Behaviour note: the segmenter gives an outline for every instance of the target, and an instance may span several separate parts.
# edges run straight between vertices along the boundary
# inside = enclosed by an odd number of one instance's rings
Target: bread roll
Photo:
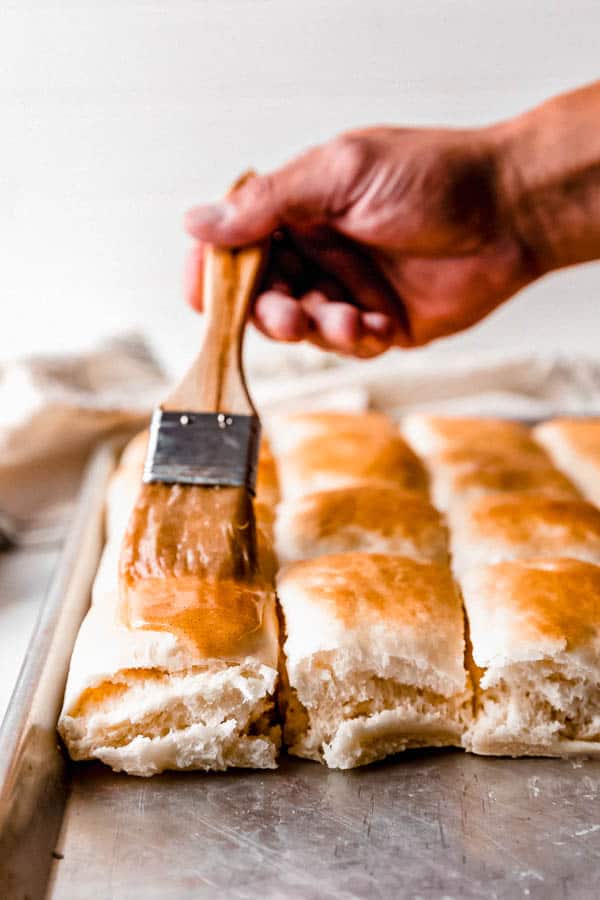
[[[587,419],[557,419],[543,423],[534,429],[534,436],[548,451],[556,464],[574,483],[591,502],[600,506],[600,418]]]
[[[585,561],[566,559],[512,561],[470,570],[461,578],[469,623],[474,663],[479,670],[476,689],[477,711],[475,720],[465,737],[465,746],[473,752],[486,755],[594,756],[600,751],[600,568]]]
[[[448,561],[447,532],[440,515],[422,495],[394,487],[373,485],[360,485],[318,492],[281,504],[278,511],[275,529],[277,555],[281,564],[329,554],[358,551],[402,555],[423,562],[433,561],[443,563]]]
[[[450,451],[428,459],[429,465],[432,499],[435,506],[444,512],[451,511],[458,505],[463,506],[484,495],[502,492],[543,495],[567,499],[577,499],[580,495],[574,485],[554,467],[548,458],[538,456],[526,450],[480,452]]]
[[[322,413],[318,416],[306,417],[287,450],[277,457],[281,491],[284,500],[293,500],[314,492],[364,483],[396,486],[426,494],[428,486],[426,469],[399,434],[391,421],[375,413],[352,414]],[[319,423],[319,434],[314,434],[314,421]]]
[[[452,563],[455,572],[459,577],[469,568],[514,559],[524,559],[530,557],[550,558],[564,556],[600,564],[600,510],[583,500],[567,500],[532,494],[502,494],[482,497],[470,504],[456,509],[451,518]]]
[[[430,478],[432,501],[439,510],[448,511],[458,504],[465,504],[480,496],[497,492],[514,492],[537,493],[566,498],[576,498],[578,493],[574,485],[552,465],[550,458],[533,439],[528,429],[518,423],[501,419],[456,418],[414,414],[405,418],[402,423],[402,431],[414,450],[426,458]]]
[[[271,450],[268,440],[263,435],[260,445],[257,469],[256,490],[256,505],[269,510],[274,511],[280,500],[279,480],[278,478],[276,462]]]
[[[286,673],[284,687],[285,739],[291,754],[322,761],[332,768],[346,769],[372,762],[409,747],[458,745],[470,715],[470,686],[463,662],[465,650],[461,601],[447,566],[431,563],[425,564],[397,556],[349,552],[296,563],[284,568],[277,579],[285,630],[284,654]]]
[[[470,453],[488,452],[493,448],[498,452],[531,451],[535,452],[536,448],[528,429],[519,423],[503,419],[476,417],[472,418],[443,416],[416,413],[408,415],[402,420],[401,431],[415,452],[425,457],[435,456],[451,451],[466,451]]]
[[[268,426],[269,442],[275,456],[279,457],[293,450],[305,441],[323,436],[327,437],[349,435],[366,438],[376,434],[382,436],[393,437],[397,431],[397,426],[384,414],[376,412],[356,412],[315,411],[279,414],[271,418]]]
[[[252,583],[192,579],[183,569],[171,577],[144,578],[146,593],[125,605],[119,595],[118,566],[123,536],[138,493],[144,440],[140,435],[127,450],[110,486],[107,507],[107,541],[93,589],[92,605],[82,625],[74,648],[59,729],[73,760],[97,758],[116,770],[146,776],[168,769],[223,769],[229,766],[275,767],[279,741],[279,728],[275,724],[274,695],[277,681],[278,631],[274,590],[263,567]],[[168,535],[157,535],[158,556],[169,553]],[[202,521],[190,516],[190,528],[202,529]],[[260,559],[273,558],[266,545]]]

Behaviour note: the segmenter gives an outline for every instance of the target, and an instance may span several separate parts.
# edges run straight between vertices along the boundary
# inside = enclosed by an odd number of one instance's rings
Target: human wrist
[[[600,258],[600,84],[557,97],[523,114],[489,128],[488,133],[495,149],[501,202],[515,232],[538,275],[570,265]]]

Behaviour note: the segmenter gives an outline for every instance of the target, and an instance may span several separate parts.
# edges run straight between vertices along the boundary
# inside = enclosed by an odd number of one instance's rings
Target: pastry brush
[[[120,562],[120,584],[127,624],[142,627],[184,627],[190,616],[198,618],[198,605],[231,603],[239,615],[239,585],[259,581],[253,499],[261,425],[247,389],[242,363],[242,343],[250,300],[262,267],[264,248],[260,246],[226,249],[207,246],[204,261],[204,329],[200,353],[180,384],[153,414],[141,490],[132,513],[122,547]]]

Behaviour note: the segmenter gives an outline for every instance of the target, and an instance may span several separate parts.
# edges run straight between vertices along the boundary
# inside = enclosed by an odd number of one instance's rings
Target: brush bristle
[[[262,567],[252,500],[245,488],[211,488],[192,486],[151,484],[142,486],[129,520],[122,546],[119,567],[122,622],[129,627],[176,631],[194,642],[205,655],[220,657],[219,647],[223,641],[229,646],[238,639],[243,640],[259,626],[264,604],[273,591],[266,574],[271,567],[265,559],[268,543],[264,542]],[[232,627],[241,633],[232,635]]]
[[[244,487],[208,487],[158,484],[143,484],[130,517],[121,555],[120,572],[122,578],[137,580],[152,577],[163,577],[236,578],[244,580],[252,578],[257,568],[256,529],[252,500]]]

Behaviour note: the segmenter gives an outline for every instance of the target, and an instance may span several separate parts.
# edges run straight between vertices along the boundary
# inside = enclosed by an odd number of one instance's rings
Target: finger
[[[187,303],[196,311],[201,312],[203,308],[203,278],[204,246],[200,243],[196,243],[187,254],[184,266],[184,293]]]
[[[273,188],[272,176],[257,176],[250,179],[225,199],[220,202],[193,207],[186,213],[184,221],[186,230],[197,239],[223,246],[235,246],[254,242],[263,239],[276,229],[280,221],[280,211]]]
[[[362,336],[355,352],[359,358],[370,358],[380,355],[388,350],[393,344],[395,329],[394,323],[386,314],[368,312],[361,314]]]
[[[368,359],[373,358],[382,354],[389,350],[391,345],[387,342],[382,341],[365,335],[360,341],[355,350],[354,355],[362,359]]]
[[[299,301],[306,314],[312,319],[319,314],[319,308],[329,303],[329,297],[324,293],[316,289],[312,289],[304,294]]]
[[[351,295],[356,304],[364,310],[382,312],[402,322],[404,311],[401,300],[376,265],[367,255],[362,253],[357,245],[329,228],[318,227],[304,230],[294,230],[292,236],[304,254],[328,274],[336,279]]]
[[[313,331],[328,349],[347,354],[353,353],[361,337],[361,331],[360,312],[348,303],[331,302],[323,295],[316,291],[311,291],[301,299],[301,305],[312,323]]]
[[[365,312],[361,314],[361,320],[365,334],[367,334],[380,341],[385,342],[390,346],[394,337],[395,326],[392,318],[384,313],[372,312]]]
[[[297,342],[302,340],[307,336],[309,329],[308,318],[299,302],[279,291],[271,290],[260,295],[256,301],[253,313],[253,318],[257,326],[264,334],[273,339],[286,342]]]
[[[313,327],[311,335],[312,342],[323,348],[368,359],[378,355],[390,348],[394,331],[394,326],[390,319],[382,314],[372,313],[360,313],[360,328],[356,324],[356,314],[353,306],[345,303],[330,303],[331,297],[321,291],[313,290],[305,295],[301,300],[303,307],[310,317]],[[349,307],[350,312],[338,308],[344,306]],[[332,285],[326,285],[330,291]]]
[[[345,176],[340,167],[335,165],[331,153],[318,147],[306,152],[275,172],[250,178],[221,202],[193,207],[185,216],[185,227],[195,238],[224,246],[238,246],[264,239],[280,226],[290,223],[320,223],[328,220],[333,199],[339,191]]]

